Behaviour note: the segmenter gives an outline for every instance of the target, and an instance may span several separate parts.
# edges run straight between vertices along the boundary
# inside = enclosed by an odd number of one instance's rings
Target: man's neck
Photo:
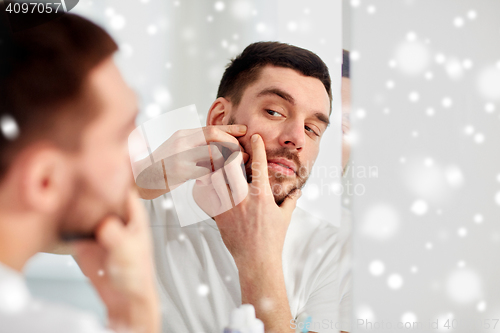
[[[24,266],[29,259],[38,252],[43,251],[48,241],[43,235],[47,235],[48,230],[43,230],[44,222],[35,218],[36,217],[17,214],[11,214],[0,211],[0,262],[9,267],[17,271],[21,272]]]

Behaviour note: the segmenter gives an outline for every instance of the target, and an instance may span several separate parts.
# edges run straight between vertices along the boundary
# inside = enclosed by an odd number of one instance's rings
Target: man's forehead
[[[299,106],[322,112],[329,116],[330,103],[328,94],[322,82],[318,79],[314,77],[306,76],[299,72],[293,69],[268,65],[262,68],[257,80],[248,87],[245,92],[251,99],[273,95],[268,92],[275,92],[277,97],[281,97],[291,104],[295,103]],[[289,97],[292,97],[294,103],[291,102]],[[281,91],[286,94],[280,94]]]

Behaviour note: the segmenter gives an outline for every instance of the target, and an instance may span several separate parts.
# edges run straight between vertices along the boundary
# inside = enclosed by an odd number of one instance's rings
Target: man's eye
[[[307,126],[305,126],[306,131],[313,133],[314,135],[319,136],[319,134],[317,134],[314,130]]]
[[[267,113],[272,116],[276,117],[283,116],[280,113],[272,110],[266,110]]]

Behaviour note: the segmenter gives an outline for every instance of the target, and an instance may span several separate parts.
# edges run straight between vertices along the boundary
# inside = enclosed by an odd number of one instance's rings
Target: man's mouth
[[[275,159],[272,159],[268,160],[268,168],[272,169],[284,175],[293,176],[296,172],[296,168],[295,163],[287,159],[279,158]]]

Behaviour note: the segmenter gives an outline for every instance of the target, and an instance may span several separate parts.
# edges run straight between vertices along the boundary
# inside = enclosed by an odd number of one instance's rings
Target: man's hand
[[[138,200],[137,194],[131,192],[129,199],[129,221],[125,224],[119,219],[115,217],[109,217],[102,222],[96,232],[96,241],[80,241],[75,244],[76,259],[82,271],[92,282],[107,307],[110,327],[118,332],[149,333],[155,333],[160,331],[160,315],[158,299],[155,283],[152,247],[149,224],[145,210]]]
[[[224,159],[220,150],[214,145],[209,143],[219,143],[233,151],[238,150],[244,151],[236,138],[246,134],[246,125],[219,125],[187,130],[179,130],[153,152],[150,156],[136,163],[145,166],[138,169],[143,169],[135,179],[142,199],[152,199],[170,191],[190,179],[196,179],[213,172],[218,167],[223,167]],[[243,159],[248,160],[248,154],[243,153]],[[152,165],[151,160],[155,161]]]
[[[296,202],[300,194],[300,190],[295,190],[279,207],[275,202],[268,176],[268,167],[264,144],[262,138],[258,135],[254,135],[251,140],[253,156],[252,167],[252,184],[248,184],[241,171],[236,168],[237,163],[226,165],[224,169],[229,183],[230,189],[226,185],[221,171],[213,174],[211,178],[213,186],[221,202],[227,202],[232,198],[238,198],[246,192],[246,197],[233,208],[219,215],[215,219],[224,242],[234,259],[239,271],[242,299],[242,303],[249,303],[255,306],[257,317],[264,322],[267,332],[291,332],[290,323],[292,318],[286,292],[282,267],[282,252],[286,234]]]
[[[252,183],[248,185],[246,180],[242,175],[241,169],[237,169],[237,163],[227,163],[225,169],[233,199],[244,196],[244,200],[233,208],[215,217],[218,226],[225,244],[237,263],[241,262],[246,266],[250,264],[258,264],[263,261],[281,264],[281,259],[285,237],[300,191],[296,189],[279,207],[275,202],[269,180],[267,159],[264,144],[259,135],[253,135],[252,140],[252,150],[253,154],[252,169]],[[212,182],[219,198],[224,202],[228,200],[228,189],[226,185],[223,186],[222,169],[220,174],[216,173],[212,176]]]

